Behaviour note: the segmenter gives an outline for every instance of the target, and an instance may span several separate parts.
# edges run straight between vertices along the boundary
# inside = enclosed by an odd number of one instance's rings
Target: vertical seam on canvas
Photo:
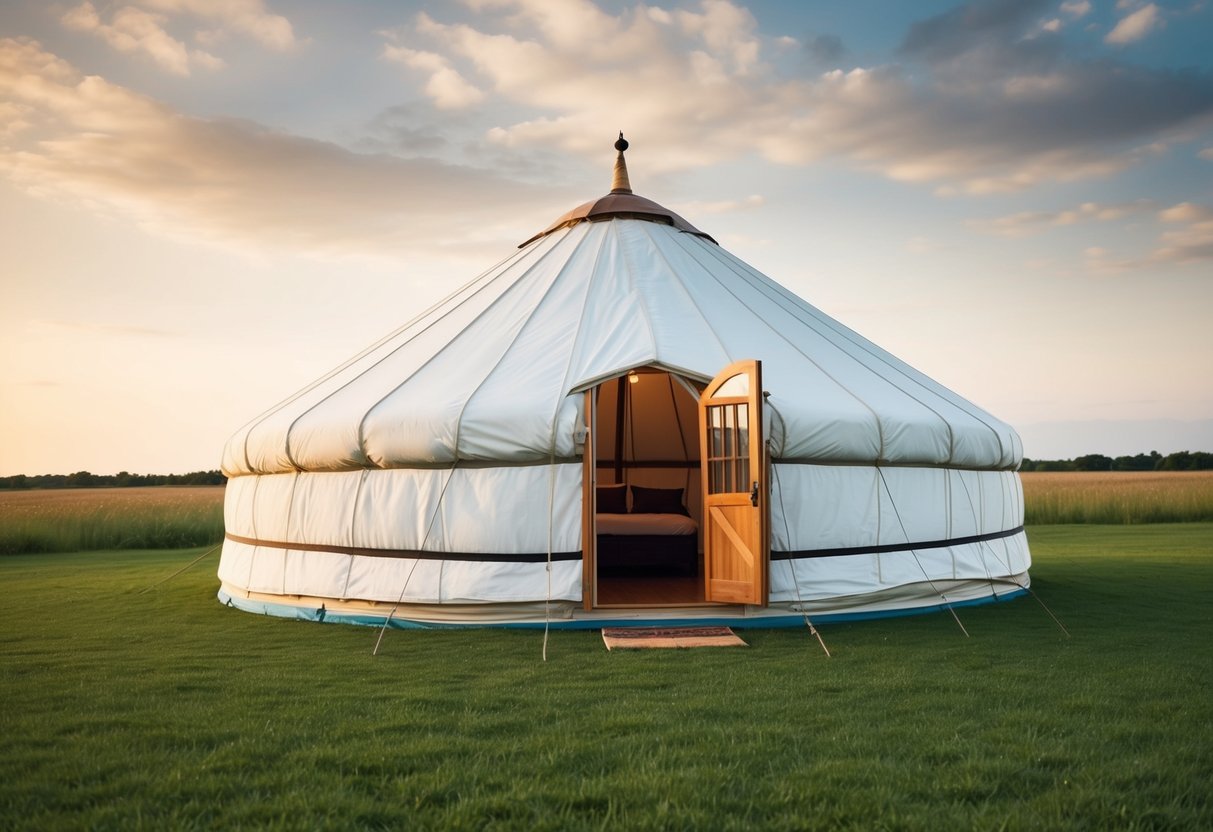
[[[885,428],[880,416],[872,406],[814,359],[803,349],[785,334],[764,321],[772,333],[800,355],[840,389],[870,413],[874,420],[878,433],[878,460],[885,459]],[[675,245],[700,266],[706,275],[756,317],[762,320],[761,316],[741,298],[722,280],[704,265],[690,248],[682,244],[681,239],[675,239]],[[746,280],[736,270],[731,270]],[[745,281],[747,285],[753,285]]]
[[[248,442],[251,433],[271,416],[355,364],[457,298],[460,294],[493,273],[505,268],[509,262],[520,255],[516,252],[503,259],[470,281],[464,284],[399,327],[362,350],[315,381],[276,404],[248,422],[237,433],[244,432],[243,453],[246,469],[250,472],[254,471],[248,456]],[[474,291],[460,303],[466,302],[494,281],[491,280]],[[415,333],[402,343],[410,343],[415,337]],[[289,426],[284,443],[289,446]],[[290,448],[286,446],[287,458],[291,460]]]

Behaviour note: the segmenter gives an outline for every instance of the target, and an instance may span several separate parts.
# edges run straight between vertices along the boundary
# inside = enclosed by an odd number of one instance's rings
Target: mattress
[[[688,516],[678,514],[596,514],[596,527],[598,535],[611,535],[634,536],[644,535],[657,536],[680,536],[695,535],[698,530],[697,522]]]

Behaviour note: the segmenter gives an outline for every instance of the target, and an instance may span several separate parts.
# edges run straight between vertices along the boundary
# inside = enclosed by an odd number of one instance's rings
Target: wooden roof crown
[[[593,222],[616,218],[625,218],[656,222],[672,226],[681,231],[699,236],[716,243],[711,236],[697,229],[681,216],[651,200],[632,193],[624,153],[630,145],[621,132],[614,146],[618,152],[614,165],[611,191],[606,195],[585,203],[564,214],[545,229],[522,243],[518,248],[523,248],[536,240],[563,228],[587,221]]]

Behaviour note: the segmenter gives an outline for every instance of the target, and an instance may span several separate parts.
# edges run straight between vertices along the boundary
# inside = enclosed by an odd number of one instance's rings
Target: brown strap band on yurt
[[[226,533],[225,538],[234,542],[260,547],[341,554],[368,557],[429,560],[470,561],[504,563],[547,563],[548,553],[481,553],[443,552],[423,550],[389,549],[262,540]],[[554,561],[573,561],[582,559],[581,551],[567,552],[553,552],[550,558]]]
[[[805,550],[783,551],[771,551],[771,560],[785,560],[889,553],[912,550],[916,551],[965,545],[1011,537],[1025,531],[1022,525],[1009,530],[969,536],[929,541],[886,544],[875,546],[866,546]]]

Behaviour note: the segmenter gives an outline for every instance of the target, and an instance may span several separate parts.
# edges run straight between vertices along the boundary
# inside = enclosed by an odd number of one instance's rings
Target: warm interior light
[[[628,376],[629,382],[633,384],[638,383],[639,377],[633,370]]]

